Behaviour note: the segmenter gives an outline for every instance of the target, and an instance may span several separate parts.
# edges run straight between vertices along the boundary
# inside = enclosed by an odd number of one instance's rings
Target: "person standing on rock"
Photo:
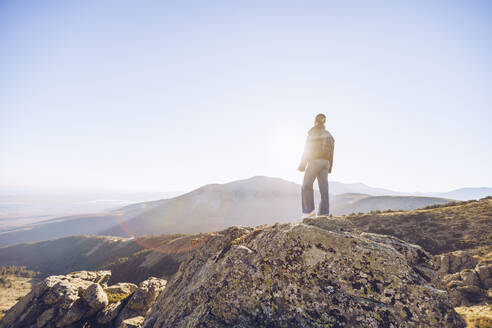
[[[326,116],[323,114],[318,114],[315,118],[314,126],[309,130],[302,158],[298,170],[305,171],[302,188],[302,206],[303,218],[315,216],[315,210],[313,184],[317,178],[321,196],[318,212],[318,215],[329,215],[329,198],[328,175],[332,171],[334,148],[334,138],[325,128]]]

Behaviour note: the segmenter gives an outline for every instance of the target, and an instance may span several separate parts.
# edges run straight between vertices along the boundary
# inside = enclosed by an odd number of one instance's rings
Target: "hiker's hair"
[[[320,113],[321,114],[316,115],[314,124],[317,125],[324,124],[326,121],[326,116],[324,114]]]

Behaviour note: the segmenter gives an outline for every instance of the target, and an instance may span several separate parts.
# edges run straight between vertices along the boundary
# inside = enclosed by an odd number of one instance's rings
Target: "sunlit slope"
[[[347,216],[353,223],[361,229],[370,232],[393,235],[406,241],[420,245],[433,254],[438,254],[451,251],[474,248],[484,246],[489,248],[492,244],[492,196],[477,201],[455,202],[440,206],[415,210],[364,214]]]

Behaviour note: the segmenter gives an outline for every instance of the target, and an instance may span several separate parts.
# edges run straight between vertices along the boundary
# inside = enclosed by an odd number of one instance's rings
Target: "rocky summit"
[[[315,217],[299,223],[279,224],[254,228],[234,227],[211,234],[203,234],[181,261],[179,268],[169,281],[151,277],[137,285],[121,282],[108,287],[110,271],[83,271],[61,276],[50,276],[38,284],[7,313],[0,323],[0,327],[143,327],[147,328],[176,327],[428,327],[465,327],[464,321],[455,311],[448,292],[438,284],[443,274],[433,257],[419,246],[404,241],[395,237],[360,231],[346,218]],[[480,266],[477,270],[479,277],[484,269]]]
[[[347,219],[319,217],[296,224],[282,224],[260,227],[255,229],[235,227],[213,234],[202,247],[196,249],[182,264],[154,305],[143,324],[144,328],[173,327],[465,327],[464,321],[454,310],[446,291],[436,288],[437,268],[430,255],[419,246],[407,243],[395,237],[357,231]]]

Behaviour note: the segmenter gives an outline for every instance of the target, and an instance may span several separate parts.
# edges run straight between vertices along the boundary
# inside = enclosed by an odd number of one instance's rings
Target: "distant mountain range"
[[[492,188],[482,187],[476,188],[462,188],[447,192],[439,193],[429,193],[425,195],[430,195],[438,197],[450,198],[458,200],[475,200],[483,198],[492,195]]]
[[[133,204],[115,210],[94,214],[66,216],[53,219],[7,231],[0,232],[0,246],[26,242],[31,242],[81,234],[91,234],[121,236],[137,236],[167,233],[192,233],[216,231],[232,225],[254,226],[279,222],[296,222],[301,216],[301,185],[278,178],[257,176],[224,184],[209,184],[190,192],[172,198]],[[375,210],[409,210],[435,204],[442,204],[452,200],[434,195],[432,197],[407,195],[380,188],[375,188],[362,184],[345,184],[337,182],[330,182],[331,200],[331,211],[333,215],[338,215],[361,212],[365,213]],[[316,190],[316,203],[320,199]],[[472,193],[477,191],[469,190],[468,194]]]
[[[492,188],[482,187],[471,187],[461,188],[446,192],[400,192],[387,189],[371,187],[362,183],[358,183],[346,184],[334,181],[330,183],[330,192],[334,194],[351,193],[357,193],[366,194],[374,196],[392,195],[407,196],[412,196],[435,197],[446,198],[458,200],[477,200],[492,195]]]

